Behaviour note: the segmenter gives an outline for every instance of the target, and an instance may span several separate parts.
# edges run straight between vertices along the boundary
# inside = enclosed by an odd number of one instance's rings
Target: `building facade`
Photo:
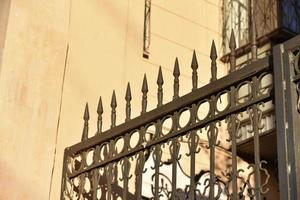
[[[191,63],[194,49],[198,60],[198,88],[210,82],[210,49],[213,39],[218,53],[218,79],[229,72],[229,33],[232,28],[238,37],[237,64],[241,66],[248,62],[251,46],[251,3],[247,1],[211,0],[191,0],[185,1],[175,0],[147,0],[143,1],[133,0],[118,1],[100,0],[78,0],[30,1],[2,0],[0,4],[0,97],[1,117],[0,132],[1,136],[0,185],[3,190],[0,195],[0,199],[59,199],[61,194],[61,179],[64,148],[80,141],[82,126],[82,111],[86,102],[89,102],[90,110],[96,110],[99,98],[102,97],[104,111],[109,110],[114,89],[117,101],[117,124],[123,123],[125,118],[125,97],[127,82],[131,83],[132,101],[132,118],[140,115],[141,91],[144,74],[147,74],[149,90],[148,95],[148,111],[156,107],[156,80],[160,65],[164,76],[164,80],[172,80],[174,63],[177,56],[180,67],[180,96],[190,92],[192,84]],[[270,16],[257,14],[257,19],[272,25],[266,32],[258,36],[259,56],[263,57],[270,52],[272,45],[283,41],[299,32],[298,25],[291,23],[292,19],[282,24],[271,20],[279,18],[279,13]],[[173,97],[172,81],[164,81],[164,103],[169,102]],[[278,11],[283,1],[261,1],[265,8],[271,7]],[[103,112],[103,130],[110,129],[110,112]],[[96,120],[90,120],[90,136],[98,130]],[[292,14],[293,8],[298,12],[298,2],[284,8]],[[90,119],[97,119],[97,113],[90,112]],[[258,26],[258,32],[262,26]]]

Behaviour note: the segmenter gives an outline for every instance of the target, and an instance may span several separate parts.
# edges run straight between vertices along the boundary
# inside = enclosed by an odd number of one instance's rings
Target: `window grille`
[[[240,46],[244,45],[249,42],[249,15],[250,17],[249,8],[249,0],[225,0],[224,3],[224,22],[223,29],[224,27],[223,34],[223,43],[225,47],[224,49],[224,53],[228,53],[229,51],[229,46],[228,46],[230,39],[231,31],[232,29],[236,37],[236,43],[237,47],[242,47]]]
[[[150,29],[151,27],[151,0],[145,0],[144,20],[144,28],[143,45],[143,56],[144,58],[148,58],[149,56],[149,51],[151,35]]]

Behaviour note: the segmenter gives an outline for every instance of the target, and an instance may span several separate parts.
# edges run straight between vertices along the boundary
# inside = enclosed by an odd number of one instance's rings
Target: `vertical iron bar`
[[[79,177],[79,192],[78,193],[79,199],[84,199],[83,196],[84,192],[85,178],[85,174],[80,174]]]
[[[261,182],[260,165],[260,156],[259,137],[259,125],[260,123],[258,115],[258,105],[254,105],[253,104],[252,109],[254,120],[253,126],[254,134],[254,143],[255,169],[255,196],[257,200],[261,200],[261,189],[260,191],[261,186]]]
[[[130,162],[128,157],[125,157],[123,160],[122,173],[123,171],[123,198],[121,199],[126,200],[127,200],[128,194],[128,188],[129,176],[130,166]]]
[[[142,199],[142,181],[144,169],[145,160],[145,156],[143,151],[140,151],[138,155],[137,161],[136,164],[136,168],[135,173],[136,177],[135,186],[136,200],[138,200]]]
[[[112,107],[111,114],[111,128],[115,127],[116,125],[116,111],[117,103],[116,99],[115,90],[113,90],[112,98],[111,103],[111,109]]]
[[[237,116],[238,115],[234,114],[230,116],[230,127],[231,141],[232,161],[232,177],[231,175],[232,181],[232,199],[236,200],[237,198],[238,200],[238,194],[237,177],[237,144],[236,135],[238,130],[236,128],[236,120]]]
[[[155,157],[154,161],[155,165],[154,167],[155,171],[154,177],[155,175],[154,186],[154,200],[159,200],[159,170],[161,163],[161,148],[160,144],[157,144],[155,147],[155,152],[154,150]]]
[[[174,92],[173,99],[175,99],[179,98],[179,81],[180,71],[179,67],[178,58],[176,57],[174,68],[173,72],[174,80]]]
[[[209,124],[209,129],[207,133],[209,143],[210,155],[210,169],[209,188],[209,199],[212,200],[214,199],[215,189],[214,191],[215,177],[215,147],[217,139],[216,136],[217,132],[216,127],[217,129],[216,124],[218,122],[213,122]],[[213,95],[211,98],[210,108],[211,110],[211,116],[215,116],[216,111],[216,107],[217,101],[216,96]],[[214,55],[214,50],[212,50],[210,55]],[[215,57],[216,59],[216,56],[211,56],[213,61]]]
[[[147,107],[147,99],[148,87],[146,74],[144,74],[144,77],[142,87],[142,109],[141,114],[142,114],[146,113]]]
[[[283,199],[290,200],[299,199],[300,195],[300,178],[299,174],[300,170],[300,141],[299,137],[300,123],[300,116],[297,110],[297,100],[296,85],[293,78],[298,71],[296,67],[299,66],[298,61],[293,59],[294,50],[298,49],[300,45],[299,36],[298,36],[282,44],[275,46],[273,50],[274,76],[275,97],[275,101],[277,140],[278,165],[279,171],[279,182],[280,198]]]
[[[290,200],[298,198],[293,197],[293,194],[290,189],[291,187],[291,182],[293,178],[290,173],[288,169],[289,169],[289,138],[289,134],[286,128],[286,120],[287,116],[286,105],[286,96],[285,85],[286,79],[283,67],[284,66],[284,60],[289,60],[285,57],[289,56],[284,52],[284,46],[281,44],[274,47],[273,50],[274,76],[274,80],[275,96],[275,110],[277,137],[277,144],[278,164],[278,168],[280,199]]]
[[[97,168],[93,170],[92,171],[92,193],[93,191],[92,196],[92,200],[97,200],[97,192],[99,181],[99,173]]]
[[[251,106],[249,114],[252,119],[252,130],[254,134],[254,158],[255,178],[255,197],[257,200],[261,200],[261,183],[260,164],[260,155],[259,136],[259,129],[261,122],[259,116],[258,109],[258,105],[256,104],[252,106]],[[252,97],[255,98],[257,97],[259,88],[259,82],[257,77],[253,77],[252,80]]]
[[[63,166],[62,174],[61,185],[61,191],[60,200],[64,200],[65,199],[64,196],[65,196],[64,194],[66,189],[67,173],[67,159],[68,161],[67,157],[68,153],[66,152],[68,151],[67,147],[64,151]]]
[[[191,153],[190,162],[190,185],[189,196],[189,200],[194,200],[195,198],[195,191],[196,187],[195,180],[195,152],[196,148],[195,139],[196,131],[192,131],[190,134],[191,140],[190,155]]]
[[[232,162],[232,172],[231,176],[232,180],[232,199],[234,200],[238,199],[238,189],[237,180],[238,176],[237,169],[237,136],[239,129],[238,131],[237,119],[238,115],[237,114],[233,114],[230,116],[229,125],[229,130],[231,142]],[[236,88],[233,86],[231,86],[230,91],[230,107],[233,108],[236,106]],[[230,69],[235,69],[235,64],[234,66]],[[233,31],[232,34],[233,38],[234,38]]]
[[[177,167],[178,151],[178,143],[177,138],[173,138],[172,141],[172,149],[170,153],[171,153],[172,159],[172,188],[171,199],[174,200],[176,199],[177,193]]]
[[[157,107],[159,107],[163,105],[163,89],[162,87],[164,83],[162,72],[161,66],[160,65],[159,69],[157,81],[158,89],[157,95],[158,101]]]
[[[215,189],[214,191],[215,177],[215,173],[214,175],[215,169],[215,139],[216,141],[215,134],[215,130],[216,126],[215,122],[213,122],[209,125],[210,127],[210,135],[209,139],[210,155],[210,171],[209,188],[209,199],[212,200],[214,199]]]
[[[111,200],[112,188],[112,163],[109,163],[108,165],[108,169],[106,169],[107,185],[107,200]]]
[[[191,66],[192,70],[192,91],[196,90],[198,85],[198,76],[197,74],[198,64],[195,50],[194,49],[193,54]]]
[[[196,187],[195,178],[195,157],[197,144],[196,143],[196,134],[197,134],[196,130],[192,130],[190,134],[190,142],[191,140],[190,147],[190,185],[189,196],[189,200],[194,200],[195,198],[195,191]],[[196,114],[194,113],[197,113],[197,107],[194,103],[192,106],[191,117],[191,124],[194,124],[196,121]]]

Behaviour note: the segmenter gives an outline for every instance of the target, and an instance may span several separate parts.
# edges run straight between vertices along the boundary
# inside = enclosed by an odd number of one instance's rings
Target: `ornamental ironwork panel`
[[[131,120],[131,89],[128,83],[125,98],[126,107],[125,111],[126,117],[124,124],[116,125],[117,111],[116,93],[113,92],[111,103],[111,129],[102,132],[102,119],[103,109],[101,97],[99,101],[96,135],[90,136],[88,103],[85,108],[82,141],[65,149],[62,179],[61,199],[89,199],[93,200],[136,199],[191,199],[262,199],[268,195],[269,189],[269,182],[271,175],[267,169],[269,165],[262,155],[261,136],[265,126],[264,116],[268,107],[273,105],[272,64],[269,57],[258,59],[241,69],[235,70],[235,38],[233,33],[230,41],[231,55],[230,60],[231,65],[229,74],[219,79],[217,75],[217,51],[213,41],[210,52],[211,66],[211,76],[210,83],[198,89],[198,64],[195,50],[192,55],[191,68],[192,76],[190,93],[180,97],[180,68],[178,59],[175,60],[173,75],[174,81],[173,87],[174,93],[172,101],[163,105],[164,78],[162,68],[159,68],[157,80],[157,108],[147,112],[147,97],[148,89],[147,78],[145,74],[142,87],[141,115]],[[248,124],[246,130],[251,136],[253,143],[251,158],[246,160],[238,152],[238,141],[242,138],[244,124]],[[245,87],[249,88],[247,96],[240,95]]]

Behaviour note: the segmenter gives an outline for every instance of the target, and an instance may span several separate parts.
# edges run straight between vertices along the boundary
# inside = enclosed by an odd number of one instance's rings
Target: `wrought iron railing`
[[[212,44],[210,56],[211,60],[211,76],[210,83],[198,89],[197,59],[194,51],[191,64],[192,74],[192,91],[184,96],[179,97],[179,80],[180,72],[177,58],[174,67],[174,93],[172,102],[163,104],[163,75],[160,67],[157,80],[157,108],[147,112],[147,96],[148,88],[146,74],[142,86],[142,104],[141,115],[131,120],[131,92],[129,83],[126,92],[126,118],[125,123],[116,126],[116,97],[114,91],[111,103],[111,129],[102,132],[102,117],[103,111],[101,97],[98,106],[97,134],[89,138],[89,112],[87,104],[84,113],[84,126],[81,142],[65,149],[62,183],[61,199],[103,199],[107,200],[116,199],[195,199],[262,199],[268,191],[268,181],[270,176],[265,166],[268,163],[260,158],[260,133],[264,128],[263,120],[264,106],[273,104],[273,83],[265,87],[264,80],[267,77],[272,80],[272,67],[271,56],[256,60],[239,70],[235,70],[235,41],[233,34],[230,42],[231,56],[230,74],[217,80],[217,54],[214,42]],[[251,127],[247,131],[253,135],[253,163],[249,163],[241,159],[237,154],[237,143],[241,135],[242,124],[246,122]],[[247,100],[239,98],[239,94],[245,86],[250,88]],[[151,128],[154,134],[148,134]],[[204,114],[205,106],[207,110]]]

